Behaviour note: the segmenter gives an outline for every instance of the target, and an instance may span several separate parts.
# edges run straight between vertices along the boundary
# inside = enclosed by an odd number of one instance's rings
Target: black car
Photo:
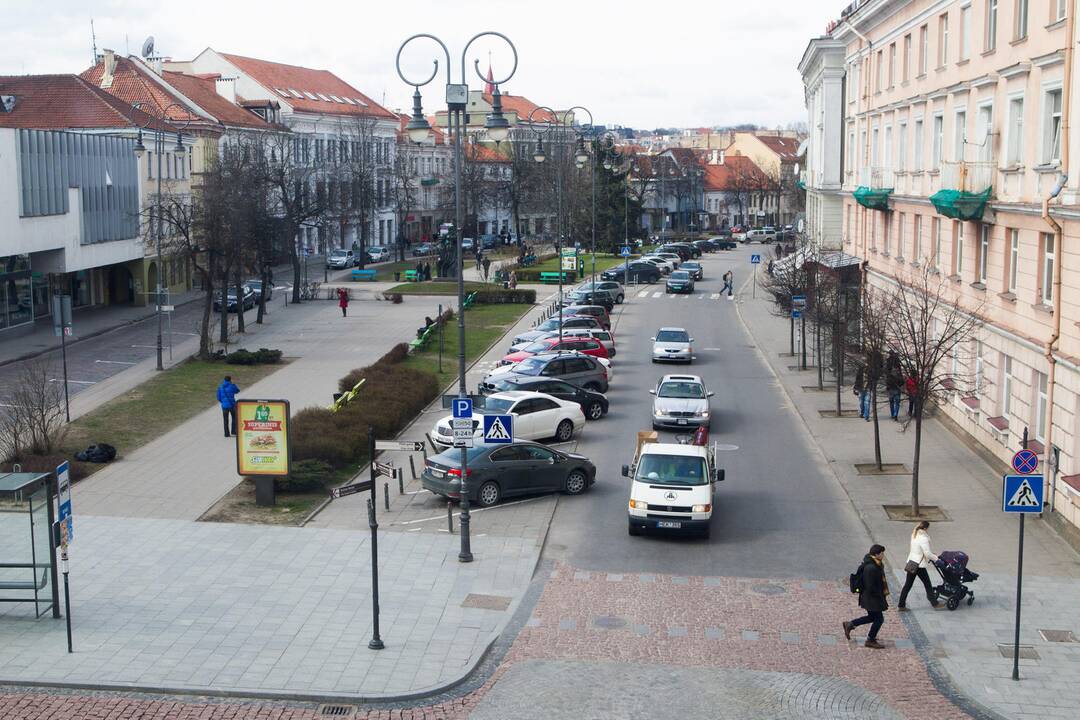
[[[544,393],[560,399],[578,403],[581,407],[587,420],[596,420],[608,413],[609,403],[606,397],[601,393],[575,386],[562,380],[545,377],[516,377],[502,380],[493,380],[489,382],[493,392],[500,392],[520,390]]]
[[[255,294],[255,303],[259,302],[263,293],[263,284],[261,280],[254,279],[246,281],[247,286],[250,287]],[[266,284],[266,300],[268,301],[272,299],[273,293],[273,282]]]
[[[629,275],[629,280],[641,283],[655,283],[661,279],[661,272],[655,265],[646,262],[636,261],[628,264],[628,272],[626,265],[619,265],[602,272],[600,276],[602,280],[614,281],[625,284],[629,281],[625,275]]]
[[[680,261],[685,261],[695,257],[694,252],[686,245],[679,243],[667,243],[656,249],[654,254],[663,253],[675,253],[680,259]],[[696,253],[699,257],[700,252]]]
[[[686,242],[681,242],[679,243],[669,243],[670,246],[674,248],[681,248],[690,254],[687,259],[692,259],[701,257],[702,249],[692,243]]]
[[[254,307],[256,303],[256,293],[246,284],[241,286],[242,290],[242,298],[241,302],[242,308],[245,311]],[[226,301],[228,312],[237,312],[237,295],[235,286],[229,286],[226,296]],[[221,295],[220,291],[215,297],[213,306],[215,311],[220,311],[221,307]]]
[[[570,495],[580,494],[595,482],[596,468],[590,460],[582,455],[558,451],[536,443],[522,441],[504,445],[489,445],[467,449],[469,500],[485,507],[493,506],[505,497],[546,492],[563,492]],[[460,449],[455,448],[427,458],[421,478],[421,486],[435,494],[452,500],[461,498],[461,480]]]
[[[573,306],[596,305],[603,306],[609,313],[614,309],[615,301],[608,291],[594,291],[581,289],[570,292],[566,295],[566,299],[561,303],[565,307]]]
[[[723,250],[732,250],[737,248],[738,244],[737,242],[729,237],[721,239],[718,239],[716,242],[718,249]]]
[[[703,268],[699,262],[695,261],[689,261],[681,265],[680,269],[689,272],[691,276],[694,280],[703,280]]]
[[[702,252],[713,252],[718,249],[717,243],[710,239],[700,239],[693,241],[692,245]]]

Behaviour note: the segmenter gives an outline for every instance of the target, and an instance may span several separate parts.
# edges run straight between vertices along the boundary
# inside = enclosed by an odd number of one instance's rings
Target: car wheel
[[[622,304],[624,301],[624,295],[620,294],[616,296],[615,303],[618,304]]]
[[[569,420],[563,420],[557,426],[555,434],[555,439],[560,442],[565,442],[573,438],[574,427],[573,422]]]
[[[707,524],[701,532],[701,537],[704,539],[709,539],[711,536],[711,526]]]
[[[576,495],[585,491],[589,485],[585,473],[580,470],[575,470],[568,475],[565,481],[565,492],[570,495]]]
[[[583,389],[589,390],[595,392],[602,392],[600,385],[594,382],[590,382],[585,385]]]
[[[631,536],[640,536],[640,529],[632,523],[628,523],[628,534]]]
[[[588,405],[585,413],[588,420],[597,420],[601,418],[603,414],[603,409],[602,404],[598,401],[593,401]]]
[[[489,507],[498,503],[501,497],[501,491],[498,484],[493,481],[486,481],[479,489],[477,496],[477,501],[480,506]]]

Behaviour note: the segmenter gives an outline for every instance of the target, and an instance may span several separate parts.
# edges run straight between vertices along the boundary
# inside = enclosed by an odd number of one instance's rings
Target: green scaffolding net
[[[893,190],[892,188],[871,188],[863,186],[858,186],[852,195],[859,204],[869,209],[884,210],[888,210],[888,199]]]
[[[981,220],[992,190],[992,188],[988,188],[980,193],[975,193],[950,189],[942,189],[932,195],[929,199],[939,213],[947,217],[962,220]]]

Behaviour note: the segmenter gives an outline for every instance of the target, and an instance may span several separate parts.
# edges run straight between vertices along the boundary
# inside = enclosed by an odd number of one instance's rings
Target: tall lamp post
[[[163,340],[162,251],[162,199],[162,159],[165,153],[166,135],[171,135],[173,131],[165,129],[166,123],[177,124],[167,116],[172,108],[183,109],[189,118],[179,125],[175,131],[176,141],[173,152],[181,161],[185,152],[182,132],[191,123],[191,116],[187,109],[177,103],[172,103],[158,111],[137,101],[132,107],[150,117],[140,127],[134,151],[138,158],[142,158],[146,151],[142,134],[153,126],[154,138],[154,150],[157,154],[155,220],[151,229],[156,242],[155,279],[155,296],[157,327],[156,352],[157,370],[163,370]]]
[[[497,85],[506,83],[515,74],[518,60],[515,46],[505,35],[492,31],[485,31],[475,35],[466,43],[462,52],[460,83],[453,83],[450,51],[445,44],[433,34],[421,33],[407,38],[398,49],[396,59],[397,74],[406,84],[414,87],[412,116],[405,127],[411,141],[418,143],[423,142],[431,133],[431,127],[423,113],[421,96],[419,88],[432,82],[439,73],[439,58],[435,57],[431,74],[421,81],[413,81],[406,77],[401,66],[402,52],[409,43],[418,39],[432,40],[442,49],[446,62],[446,76],[445,95],[448,111],[448,130],[454,138],[454,174],[456,263],[458,306],[458,354],[459,398],[467,398],[466,379],[462,229],[463,223],[461,189],[463,153],[463,138],[466,128],[466,111],[469,99],[469,90],[467,82],[466,57],[470,46],[481,37],[494,36],[505,41],[513,53],[513,66],[507,76],[495,82],[491,114],[487,116],[485,127],[489,138],[497,143],[507,139],[510,129],[509,121],[502,115],[501,96]],[[468,492],[467,448],[462,447],[460,458],[460,548],[458,558],[460,562],[471,562],[473,558],[470,541],[470,518]],[[489,82],[479,70],[480,59],[474,59],[474,69],[481,82]]]

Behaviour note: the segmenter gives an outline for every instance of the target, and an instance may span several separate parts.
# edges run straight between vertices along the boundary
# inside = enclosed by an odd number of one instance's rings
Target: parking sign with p
[[[471,418],[473,406],[471,398],[455,398],[453,401],[452,410],[454,418]]]

